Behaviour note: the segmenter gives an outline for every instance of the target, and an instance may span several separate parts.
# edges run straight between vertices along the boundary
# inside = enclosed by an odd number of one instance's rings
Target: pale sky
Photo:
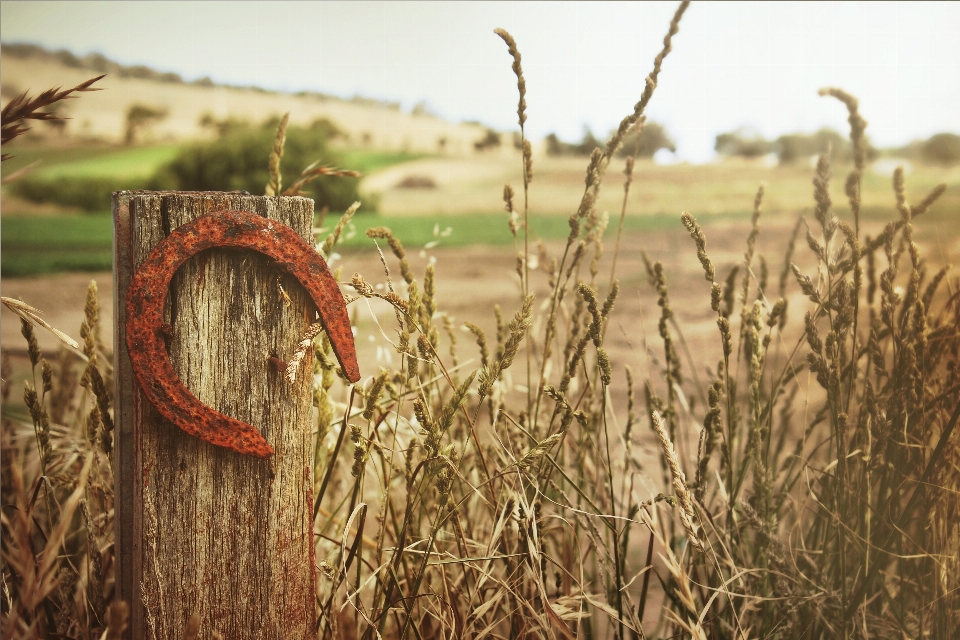
[[[123,64],[145,64],[159,70],[179,72],[187,81],[208,75],[216,81],[292,91],[308,89],[346,97],[356,94],[401,102],[406,110],[424,99],[432,111],[449,120],[478,120],[502,130],[516,129],[516,83],[505,44],[492,31],[499,26],[508,30],[519,44],[528,91],[528,131],[535,139],[554,131],[566,140],[579,140],[585,124],[603,138],[636,103],[677,4],[657,2],[28,2],[0,2],[0,38],[4,42],[29,42],[84,54],[97,51]],[[650,118],[664,124],[677,143],[679,158],[696,162],[710,160],[716,134],[749,125],[767,137],[830,126],[846,134],[846,112],[836,100],[817,97],[818,88],[836,85],[859,97],[871,140],[879,147],[896,146],[943,131],[960,132],[960,2],[697,3],[688,9],[647,112]]]

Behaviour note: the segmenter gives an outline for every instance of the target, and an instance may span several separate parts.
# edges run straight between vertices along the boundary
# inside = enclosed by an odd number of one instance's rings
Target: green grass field
[[[158,146],[124,149],[81,161],[55,164],[37,172],[46,178],[69,177],[92,177],[143,178],[151,176],[159,167],[175,158],[179,150],[177,145]]]
[[[356,171],[366,174],[394,165],[426,157],[424,154],[355,149],[341,153],[342,161],[342,168]]]
[[[11,208],[5,207],[0,225],[0,268],[5,278],[68,271],[93,271],[110,270],[112,262],[112,218],[109,212],[89,214],[37,215],[29,211],[19,211],[14,207],[23,206],[16,201]],[[179,149],[179,145],[156,145],[130,148],[110,146],[92,146],[68,148],[22,145],[10,151],[15,157],[3,163],[3,175],[7,176],[38,160],[43,161],[29,175],[44,179],[71,178],[95,178],[142,179],[148,177],[161,166],[175,157]],[[343,154],[340,164],[345,168],[367,173],[395,164],[421,158],[421,154],[359,150],[352,150]],[[435,220],[404,220],[404,226],[412,226],[418,242],[425,243],[431,239]],[[360,236],[350,240],[355,246],[363,242]],[[465,233],[460,238],[471,237]]]
[[[4,277],[20,276],[68,271],[87,271],[110,270],[112,263],[112,243],[113,227],[111,214],[92,215],[38,216],[4,216],[0,222],[0,268]]]
[[[179,145],[167,144],[128,148],[122,147],[99,146],[62,149],[26,146],[14,148],[10,152],[14,157],[3,164],[3,174],[7,175],[37,160],[42,161],[30,175],[45,178],[72,177],[98,177],[138,178],[149,177],[158,168],[175,157],[179,149]]]
[[[0,267],[4,278],[74,270],[109,270],[112,253],[112,219],[108,212],[79,215],[37,215],[27,210],[19,211],[16,202],[4,207],[0,228]],[[679,226],[680,199],[705,225],[748,218],[753,195],[744,195],[731,202],[730,166],[714,165],[703,167],[645,167],[631,196],[625,228],[629,232]],[[407,247],[415,250],[435,241],[442,246],[460,246],[472,244],[503,245],[512,243],[504,211],[492,211],[447,215],[424,213],[393,215],[358,215],[342,246],[348,250],[373,246],[363,232],[370,226],[388,226]],[[24,145],[10,149],[17,157],[2,164],[5,176],[42,157],[44,163],[35,173],[45,178],[70,177],[102,177],[143,178],[176,155],[177,145],[159,145],[130,148],[101,146],[61,149]],[[908,197],[916,202],[938,182],[948,182],[948,190],[918,228],[918,238],[953,238],[960,228],[953,214],[960,203],[960,177],[957,170],[926,169],[908,177]],[[752,167],[748,172],[751,186],[768,180],[765,216],[797,215],[804,212],[790,205],[808,200],[812,189],[806,171],[775,169]],[[863,220],[880,223],[897,218],[888,178],[869,173],[865,176]],[[350,149],[341,155],[342,167],[366,173],[423,157],[417,154]],[[551,211],[530,216],[532,236],[549,240],[564,238],[568,234],[567,211]],[[642,203],[651,196],[666,197],[662,191],[686,182],[669,213],[654,214]],[[603,208],[612,208],[608,239],[616,232],[620,194],[611,183],[603,189],[612,199]],[[830,184],[835,208],[842,218],[848,216],[841,178]],[[537,188],[559,189],[560,175],[538,176]],[[337,220],[334,211],[319,225],[330,228]],[[752,194],[756,186],[740,190]],[[578,195],[571,192],[572,208]],[[786,198],[778,210],[777,198]]]

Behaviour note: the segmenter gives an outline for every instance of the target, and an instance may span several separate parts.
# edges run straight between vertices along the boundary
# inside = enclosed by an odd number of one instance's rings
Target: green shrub
[[[579,144],[574,144],[565,142],[559,139],[555,133],[550,133],[545,139],[548,155],[555,156],[569,155],[578,156],[588,156],[597,148],[602,148],[604,145],[600,140],[596,139],[589,127],[585,126],[583,136]]]
[[[113,191],[140,189],[172,190],[247,191],[254,194],[262,194],[269,179],[268,161],[275,136],[275,127],[255,127],[245,124],[232,123],[221,138],[213,142],[197,143],[183,148],[174,160],[163,166],[150,178],[83,176],[60,176],[56,177],[28,176],[9,185],[12,194],[34,203],[52,203],[89,212],[109,211],[112,205],[111,196]],[[288,127],[281,169],[285,184],[290,185],[305,167],[318,159],[322,165],[342,166],[342,158],[329,150],[327,143],[333,130],[329,127],[321,126],[308,129]],[[359,178],[323,176],[305,185],[306,196],[314,199],[318,209],[344,210],[361,197],[357,193]],[[364,211],[374,211],[376,203],[368,197],[364,202]]]
[[[941,133],[933,136],[921,144],[920,149],[920,158],[925,162],[929,164],[935,164],[945,166],[951,166],[960,163],[960,136],[950,133]]]
[[[136,140],[140,132],[148,128],[153,124],[166,118],[168,114],[168,110],[164,108],[135,103],[128,108],[126,118],[125,141],[126,145],[132,145]]]
[[[52,203],[66,207],[77,208],[85,212],[98,212],[109,211],[112,205],[111,192],[123,189],[127,190],[148,188],[149,184],[148,180],[125,177],[97,177],[67,176],[52,178],[34,177],[30,176],[16,181],[9,185],[12,194],[34,203]]]
[[[183,149],[176,159],[160,169],[149,186],[154,189],[229,191],[239,190],[262,195],[269,180],[268,160],[275,136],[275,128],[242,127],[232,130],[216,141],[193,144]],[[322,164],[340,166],[340,157],[328,148],[329,132],[328,128],[307,128],[288,127],[281,168],[285,184],[291,184],[305,167],[317,160]],[[344,210],[359,198],[357,178],[323,176],[308,184],[304,190],[315,202],[317,209]],[[364,211],[372,210],[365,202]]]
[[[827,153],[832,162],[853,163],[853,147],[849,140],[837,131],[829,128],[823,128],[813,133],[794,133],[782,135],[773,141],[768,141],[757,133],[748,129],[742,129],[717,135],[714,148],[720,155],[754,158],[775,152],[781,165],[787,165]],[[879,155],[878,151],[866,142],[866,160],[873,160]]]
[[[831,159],[835,161],[840,159],[842,154],[852,158],[852,148],[848,140],[834,129],[824,128],[812,134],[794,133],[781,136],[773,142],[773,147],[781,164],[789,164],[814,156],[829,152],[831,153]]]
[[[626,136],[618,153],[618,157],[626,157],[636,152],[637,157],[644,158],[652,158],[657,151],[663,148],[675,153],[676,149],[675,143],[668,133],[663,125],[652,121],[647,121],[638,135],[636,128],[630,131]]]
[[[766,155],[771,151],[771,143],[755,132],[744,129],[738,129],[737,131],[718,134],[715,140],[715,151],[721,155],[728,156],[736,156],[748,158],[754,158]]]
[[[484,137],[474,142],[474,147],[476,151],[483,151],[494,148],[499,148],[501,144],[500,136],[499,133],[492,129],[487,128],[485,132]]]

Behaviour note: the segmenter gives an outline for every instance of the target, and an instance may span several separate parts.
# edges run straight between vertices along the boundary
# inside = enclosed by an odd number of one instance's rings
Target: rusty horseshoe
[[[187,259],[205,249],[224,247],[252,249],[273,258],[281,268],[298,279],[316,306],[334,352],[347,378],[356,383],[360,378],[351,326],[342,294],[322,257],[288,225],[247,212],[228,210],[200,217],[179,227],[154,247],[131,280],[126,303],[126,340],[135,375],[141,389],[155,408],[167,419],[186,432],[215,445],[260,458],[272,456],[275,450],[252,425],[227,416],[204,404],[189,391],[177,375],[168,357],[163,329],[163,311],[168,289],[174,273]]]

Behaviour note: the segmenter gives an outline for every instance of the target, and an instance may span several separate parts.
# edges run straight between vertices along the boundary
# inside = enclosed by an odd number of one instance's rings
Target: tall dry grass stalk
[[[31,120],[61,120],[66,119],[51,111],[43,110],[59,102],[77,97],[71,94],[102,90],[91,86],[105,76],[101,75],[84,82],[70,89],[64,90],[60,88],[49,89],[33,98],[25,91],[9,101],[0,114],[0,144],[6,144],[15,138],[29,131],[24,121]],[[2,154],[0,162],[13,156]]]
[[[376,337],[388,340],[400,360],[349,387],[319,326],[304,335],[285,374],[313,376],[315,521],[318,567],[318,638],[348,638],[718,638],[947,637],[960,623],[960,456],[955,435],[960,374],[960,294],[946,267],[933,271],[913,233],[943,188],[911,206],[902,170],[895,173],[892,196],[900,216],[874,238],[861,238],[859,211],[865,156],[858,153],[845,185],[852,220],[839,217],[830,199],[831,162],[822,156],[813,175],[813,219],[795,226],[775,288],[759,246],[765,185],[757,193],[741,259],[725,265],[710,255],[710,228],[688,212],[679,216],[704,275],[703,309],[716,317],[719,362],[700,362],[685,345],[684,322],[671,303],[671,275],[661,262],[647,261],[663,351],[645,371],[614,367],[604,340],[621,291],[615,268],[599,282],[607,216],[595,208],[603,174],[624,134],[640,124],[687,4],[678,8],[639,101],[607,145],[589,158],[582,200],[569,218],[570,232],[559,260],[541,245],[538,270],[531,267],[526,214],[532,157],[524,150],[524,215],[517,211],[512,187],[503,189],[509,233],[525,232],[517,268],[522,297],[494,308],[497,332],[488,336],[476,321],[462,324],[473,340],[462,345],[435,285],[444,274],[432,264],[416,274],[401,240],[385,227],[369,228],[383,267],[382,283],[353,274],[350,306],[387,305],[396,324],[377,321]],[[22,416],[4,399],[5,471],[3,630],[8,633],[98,633],[117,634],[126,617],[111,601],[109,446],[109,374],[97,334],[96,305],[89,304],[83,330],[83,371],[66,354],[56,368],[42,362],[30,324],[24,325],[33,369]],[[854,149],[865,148],[865,122],[851,96],[836,89],[825,91],[848,107]],[[525,84],[516,41],[501,29],[518,78],[520,131],[525,123]],[[329,257],[356,210],[354,205],[318,249]],[[653,442],[660,471],[642,466],[638,451]],[[796,239],[805,226],[809,260],[797,258]],[[626,378],[626,405],[609,391],[622,374]],[[625,194],[634,175],[627,159]]]

